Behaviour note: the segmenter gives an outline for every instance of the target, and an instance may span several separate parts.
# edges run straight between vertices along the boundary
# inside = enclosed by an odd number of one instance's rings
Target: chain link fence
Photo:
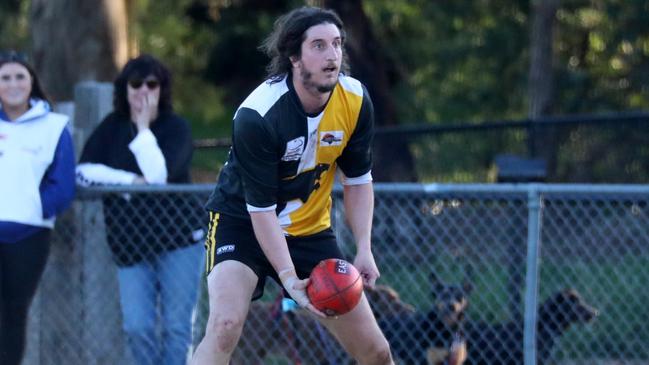
[[[454,338],[463,338],[468,352],[467,364],[522,363],[537,356],[539,364],[644,364],[649,362],[649,250],[648,187],[615,185],[442,185],[376,184],[373,250],[382,275],[377,289],[366,293],[401,364],[443,363]],[[115,251],[107,230],[135,244],[126,251],[133,255],[150,255],[166,239],[181,242],[190,235],[194,240],[207,221],[202,207],[213,187],[206,185],[94,188],[81,191],[72,209],[58,220],[50,258],[30,315],[28,352],[24,364],[134,364],[123,330]],[[341,364],[352,363],[318,322],[280,299],[278,285],[269,285],[263,298],[253,304],[248,321],[232,362],[236,364]],[[353,259],[354,248],[349,230],[345,226],[341,190],[334,191],[333,226],[349,261]],[[203,276],[201,292],[192,317],[194,346],[201,338],[207,314],[207,301]],[[178,294],[158,303],[160,310],[184,299]],[[146,217],[139,213],[144,206],[152,213]],[[191,269],[202,273],[202,263]],[[163,328],[156,328],[160,336],[165,337]]]

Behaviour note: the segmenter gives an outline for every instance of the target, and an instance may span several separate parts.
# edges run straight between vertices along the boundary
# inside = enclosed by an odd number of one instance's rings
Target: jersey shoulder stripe
[[[363,95],[363,87],[360,81],[348,76],[341,74],[339,78],[339,82],[343,89],[346,91],[362,97]]]
[[[288,92],[288,88],[286,82],[286,77],[282,81],[271,83],[267,80],[260,85],[248,96],[237,110],[235,116],[241,108],[246,108],[255,110],[262,118],[282,96]]]

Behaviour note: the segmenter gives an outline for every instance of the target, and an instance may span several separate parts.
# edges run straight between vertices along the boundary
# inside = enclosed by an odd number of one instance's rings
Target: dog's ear
[[[429,279],[431,284],[434,286],[442,282],[441,281],[441,280],[435,271],[432,271],[429,275]]]
[[[432,271],[429,276],[430,282],[431,282],[432,292],[432,298],[436,298],[441,291],[443,291],[446,286],[444,285],[435,271]]]
[[[466,295],[468,295],[472,292],[474,288],[473,284],[475,281],[475,274],[474,267],[471,265],[466,265],[465,268],[464,279],[462,284],[463,290],[464,290]]]
[[[473,285],[471,281],[467,279],[465,279],[462,284],[462,288],[465,294],[466,295],[468,296],[473,290]]]
[[[400,295],[399,294],[394,288],[387,286],[384,285],[380,287],[382,294],[385,296],[388,301],[396,301],[400,299]]]
[[[573,288],[566,288],[556,293],[554,297],[557,304],[561,304],[565,303],[568,305],[574,305],[581,302],[581,297],[577,290]]]
[[[583,301],[581,296],[577,290],[573,288],[568,288],[563,291],[563,292],[566,298],[567,298],[572,301],[577,302]]]

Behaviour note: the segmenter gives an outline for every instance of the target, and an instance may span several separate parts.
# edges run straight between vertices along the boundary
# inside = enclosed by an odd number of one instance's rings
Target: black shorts
[[[226,260],[233,260],[238,261],[251,268],[259,280],[252,297],[253,301],[263,295],[266,277],[270,277],[282,285],[274,269],[266,257],[254,234],[251,221],[237,218],[231,216],[210,212],[210,218],[207,238],[205,242],[206,251],[206,271],[208,275],[215,265]],[[287,242],[290,254],[299,278],[303,279],[308,277],[315,266],[322,260],[330,258],[337,258],[342,259],[343,255],[339,248],[333,231],[329,228],[318,233],[307,236],[286,236]]]

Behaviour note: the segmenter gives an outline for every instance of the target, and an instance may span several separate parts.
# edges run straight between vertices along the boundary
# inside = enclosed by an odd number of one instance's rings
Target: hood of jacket
[[[26,112],[14,121],[5,120],[6,116],[4,112],[0,113],[0,119],[7,122],[18,123],[24,123],[32,121],[41,117],[51,111],[49,103],[41,99],[32,98],[29,102],[30,103],[30,107],[27,112]],[[0,104],[0,111],[2,111],[2,108]]]

